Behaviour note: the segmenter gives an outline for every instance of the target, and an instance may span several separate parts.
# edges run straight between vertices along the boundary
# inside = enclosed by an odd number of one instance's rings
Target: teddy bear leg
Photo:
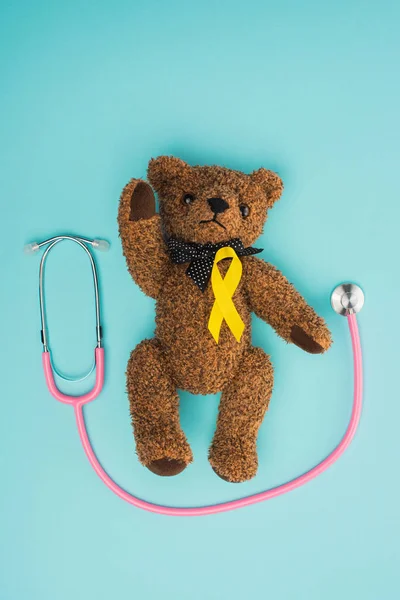
[[[250,348],[242,358],[238,371],[222,392],[216,431],[209,452],[209,460],[215,472],[223,479],[229,482],[242,482],[250,479],[256,475],[258,464],[256,445],[258,431],[269,403],[273,386],[273,369],[269,357],[259,348]]]
[[[180,426],[179,417],[179,398],[168,369],[168,365],[156,339],[142,341],[132,353],[129,360],[127,370],[127,385],[137,453],[141,463],[157,475],[166,476],[176,475],[185,469],[192,460],[192,451]]]

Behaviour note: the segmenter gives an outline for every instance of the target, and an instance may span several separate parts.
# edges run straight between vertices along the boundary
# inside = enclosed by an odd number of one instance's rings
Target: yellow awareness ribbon
[[[210,316],[208,324],[208,328],[218,345],[220,330],[224,319],[238,343],[243,333],[245,326],[232,300],[233,295],[241,279],[242,273],[242,264],[238,256],[232,247],[223,247],[216,252],[211,275],[212,288],[215,299]],[[223,279],[217,265],[222,260],[228,258],[233,258]]]

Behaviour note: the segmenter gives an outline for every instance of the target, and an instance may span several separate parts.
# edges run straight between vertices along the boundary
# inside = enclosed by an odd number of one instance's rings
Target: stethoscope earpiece
[[[110,248],[110,244],[108,241],[101,239],[94,239],[92,242],[92,247],[97,250],[103,252],[108,252]]]
[[[39,250],[40,246],[37,242],[33,242],[25,245],[24,244],[23,250],[24,254],[30,255],[35,253]]]

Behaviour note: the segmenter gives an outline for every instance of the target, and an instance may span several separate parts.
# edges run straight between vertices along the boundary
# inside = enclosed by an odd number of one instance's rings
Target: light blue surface
[[[399,207],[400,6],[398,2],[236,1],[211,2],[145,1],[6,2],[0,8],[0,106],[1,296],[1,390],[0,597],[5,600],[70,600],[123,598],[177,600],[268,598],[276,600],[391,600],[399,597],[399,436],[400,408],[398,383]],[[218,398],[182,396],[182,422],[194,451],[195,463],[179,478],[159,479],[140,466],[135,455],[125,390],[125,367],[131,349],[154,329],[154,304],[130,281],[117,235],[116,214],[120,191],[130,177],[143,177],[150,156],[173,153],[193,163],[218,163],[247,172],[262,165],[278,170],[285,182],[285,195],[272,211],[261,244],[264,258],[278,265],[328,322],[336,343],[325,357],[310,356],[281,342],[265,323],[254,322],[254,341],[271,353],[277,377],[274,398],[259,437],[260,470],[256,480],[236,487],[219,480],[206,462],[215,423]],[[366,305],[359,319],[365,358],[365,407],[356,440],[339,463],[313,483],[282,498],[236,512],[200,519],[172,519],[141,512],[113,496],[93,473],[81,449],[71,408],[58,404],[47,392],[42,372],[37,293],[38,257],[24,257],[22,244],[65,231],[107,238],[113,244],[111,253],[97,256],[103,294],[107,379],[103,395],[86,410],[90,434],[102,463],[119,483],[145,499],[175,505],[212,503],[260,491],[297,475],[324,457],[336,445],[348,422],[352,397],[351,349],[345,321],[330,310],[330,290],[342,280],[354,280],[365,288]],[[60,369],[79,374],[90,366],[95,339],[88,265],[75,247],[56,248],[48,263],[49,318],[55,359]]]

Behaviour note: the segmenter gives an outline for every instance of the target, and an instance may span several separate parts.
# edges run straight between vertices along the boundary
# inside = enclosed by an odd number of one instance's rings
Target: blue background
[[[3,0],[0,11],[0,192],[2,237],[1,250],[1,452],[0,597],[5,600],[55,600],[120,598],[205,599],[273,598],[281,600],[392,599],[399,598],[399,398],[398,381],[399,211],[400,4],[394,1],[218,1],[17,1]],[[207,450],[215,426],[218,398],[182,395],[182,423],[194,451],[195,463],[178,478],[159,479],[140,466],[135,454],[125,391],[125,367],[131,349],[154,330],[154,304],[133,284],[126,269],[117,233],[116,218],[119,193],[130,177],[144,177],[150,156],[172,153],[194,164],[218,163],[248,172],[262,165],[277,170],[285,181],[285,194],[272,211],[259,246],[266,248],[262,256],[280,267],[330,325],[336,343],[326,357],[311,356],[283,343],[265,323],[254,320],[254,341],[271,353],[277,379],[273,399],[259,437],[260,472],[252,482],[235,486],[217,479],[207,462]],[[234,512],[206,518],[176,519],[141,512],[113,496],[92,471],[80,447],[72,410],[51,399],[42,375],[37,294],[38,256],[24,257],[22,245],[62,232],[104,237],[112,243],[111,253],[97,255],[103,298],[107,377],[103,394],[85,410],[90,434],[101,461],[118,483],[143,498],[172,505],[198,505],[247,495],[290,479],[321,460],[337,444],[348,422],[352,397],[351,348],[345,320],[333,314],[328,300],[333,286],[346,279],[363,285],[367,301],[359,320],[365,357],[365,407],[356,439],[343,458],[318,480],[282,498]],[[79,250],[65,243],[48,259],[48,312],[54,358],[60,369],[78,375],[90,366],[94,344],[93,308],[88,263]]]

